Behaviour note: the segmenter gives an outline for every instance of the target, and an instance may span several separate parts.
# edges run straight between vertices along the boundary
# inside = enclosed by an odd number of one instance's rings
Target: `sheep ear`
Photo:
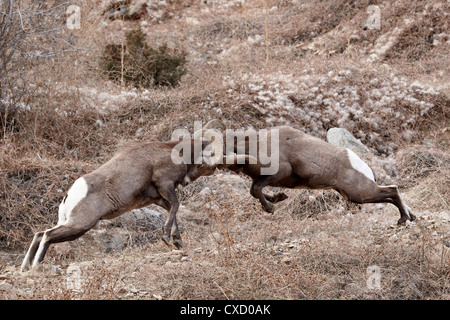
[[[254,157],[249,155],[243,154],[238,155],[236,154],[231,154],[233,155],[228,155],[223,157],[223,163],[217,166],[219,169],[226,168],[233,165],[246,163],[247,161],[252,164],[256,164],[258,160]]]

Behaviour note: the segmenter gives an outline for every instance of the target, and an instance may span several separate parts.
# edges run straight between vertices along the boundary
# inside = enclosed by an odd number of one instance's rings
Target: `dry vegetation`
[[[46,20],[23,19],[27,24],[15,32],[24,32],[20,48],[11,61],[8,77],[0,74],[0,299],[450,299],[450,163],[449,142],[450,78],[449,1],[349,1],[240,0],[184,1],[149,1],[133,19],[108,19],[101,1],[72,1],[82,9],[81,30],[58,29],[58,34],[50,34],[53,24],[66,20],[64,2],[52,1],[40,8]],[[175,128],[193,129],[193,121],[219,118],[232,128],[251,127],[260,128],[286,123],[324,139],[327,129],[338,126],[347,128],[373,152],[371,163],[382,182],[398,184],[405,199],[419,220],[397,228],[397,210],[391,205],[349,205],[331,191],[286,190],[291,198],[279,204],[274,215],[266,214],[249,193],[249,179],[225,171],[203,178],[178,192],[183,205],[179,213],[185,250],[173,252],[158,239],[166,212],[156,207],[129,213],[88,233],[77,241],[52,246],[41,270],[21,274],[18,269],[32,234],[56,223],[58,203],[75,179],[107,160],[118,146],[129,140],[167,140]],[[121,48],[127,32],[141,28],[149,44],[155,48],[165,45],[171,50],[183,50],[187,55],[186,73],[176,87],[132,88],[109,81],[98,67],[107,44],[114,44]],[[381,29],[364,30],[368,5],[378,5],[381,10]],[[381,272],[381,288],[369,289],[367,267],[378,266]],[[79,266],[81,289],[68,285],[74,279],[70,266]],[[1,64],[10,51],[0,51]],[[26,9],[32,2],[23,0],[20,5]]]

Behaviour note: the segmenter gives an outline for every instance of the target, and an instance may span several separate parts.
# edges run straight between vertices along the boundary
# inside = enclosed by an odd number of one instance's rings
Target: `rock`
[[[8,282],[4,280],[1,282],[0,283],[0,291],[7,292],[11,292],[14,288],[14,286]]]
[[[200,247],[196,248],[191,251],[196,254],[199,254],[204,250]]]
[[[126,0],[117,0],[112,2],[104,9],[103,13],[111,20],[120,19],[128,19],[133,20],[138,19],[143,16],[147,13],[146,8],[147,8],[147,4],[145,0],[140,0],[131,2]]]
[[[28,278],[26,280],[26,285],[29,286],[33,286],[37,283],[36,282],[34,279]]]
[[[128,291],[127,289],[122,287],[123,288],[121,288],[117,290],[116,291],[117,294],[124,294],[128,292]]]
[[[172,252],[170,254],[170,261],[172,262],[176,262],[180,261],[183,257],[184,253],[182,250],[172,250]]]
[[[137,129],[135,133],[135,136],[138,137],[142,137],[144,133],[144,129],[141,127]]]
[[[282,258],[281,263],[284,264],[289,265],[293,262],[292,261],[291,257],[287,256],[286,256]]]
[[[29,289],[24,289],[26,290],[20,289],[18,289],[17,292],[20,297],[27,299],[32,299],[33,297],[33,291]]]
[[[218,244],[221,244],[224,240],[223,236],[218,232],[214,232],[210,234],[210,237],[212,241]]]
[[[327,141],[332,144],[338,146],[344,147],[349,149],[353,151],[358,154],[359,153],[369,153],[369,149],[362,144],[360,140],[356,139],[349,131],[343,128],[330,128],[327,133]]]
[[[202,196],[207,196],[212,194],[212,192],[210,188],[208,187],[204,187],[198,194]]]
[[[157,300],[161,300],[164,298],[162,296],[157,294],[153,294],[153,297]]]
[[[118,228],[111,228],[113,229],[101,230],[96,231],[95,239],[101,248],[103,250],[107,253],[124,250],[128,244],[129,238],[129,234],[125,231]]]

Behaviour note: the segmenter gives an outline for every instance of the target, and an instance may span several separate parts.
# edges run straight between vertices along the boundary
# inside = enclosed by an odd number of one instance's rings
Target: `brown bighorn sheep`
[[[253,183],[250,190],[252,196],[259,199],[265,211],[274,212],[274,203],[282,201],[288,197],[284,192],[269,196],[262,191],[265,186],[282,187],[296,189],[334,189],[349,201],[361,204],[366,203],[392,203],[399,209],[401,216],[397,224],[401,224],[409,220],[414,221],[415,217],[408,206],[403,202],[395,185],[383,186],[378,186],[371,168],[351,150],[336,146],[288,126],[274,127],[266,134],[262,135],[251,130],[226,130],[223,140],[227,143],[224,153],[231,151],[240,154],[248,154],[259,160],[256,164],[251,162],[229,166],[228,169],[237,172],[241,171],[253,179]],[[261,145],[267,146],[272,159],[277,161],[277,171],[273,174],[261,174],[262,170],[273,165],[261,162]],[[231,142],[232,146],[227,145]],[[237,143],[233,142],[237,139]]]
[[[165,142],[137,142],[131,143],[120,149],[113,158],[94,171],[81,177],[76,180],[60,204],[58,214],[58,222],[55,227],[36,233],[22,264],[21,270],[25,271],[43,261],[46,252],[51,244],[61,242],[74,240],[81,236],[97,224],[101,220],[115,218],[132,209],[140,208],[155,203],[170,212],[164,225],[162,240],[168,245],[170,241],[171,228],[173,241],[176,247],[181,247],[182,243],[177,223],[176,216],[179,205],[175,190],[179,184],[185,185],[204,175],[212,175],[217,166],[222,168],[233,162],[249,160],[250,156],[234,155],[224,156],[223,162],[210,164],[198,160],[210,142],[200,142],[201,148],[194,148],[194,144],[200,141],[190,140],[185,140]],[[175,164],[171,155],[176,145],[180,151],[180,143],[183,150],[192,150],[189,163]],[[205,128],[212,127],[208,123]]]

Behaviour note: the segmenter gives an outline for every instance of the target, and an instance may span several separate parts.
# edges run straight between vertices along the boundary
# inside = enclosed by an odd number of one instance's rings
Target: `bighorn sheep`
[[[334,189],[349,201],[361,204],[366,203],[392,203],[399,209],[401,216],[397,224],[401,224],[409,220],[414,221],[415,217],[408,206],[403,202],[395,185],[379,186],[375,181],[374,175],[370,167],[351,150],[333,145],[318,138],[309,135],[288,126],[273,127],[267,134],[262,135],[251,130],[226,130],[223,140],[227,142],[226,152],[232,151],[238,154],[243,153],[248,154],[258,159],[257,163],[251,162],[229,166],[228,169],[236,172],[241,171],[252,178],[253,182],[250,191],[251,195],[260,201],[265,211],[274,212],[274,203],[282,201],[288,197],[285,193],[279,193],[272,196],[265,195],[262,190],[266,186],[282,187],[296,189]],[[259,150],[262,145],[268,147],[272,159],[278,160],[277,171],[273,174],[265,174],[260,172],[271,164],[262,164],[260,149],[256,155],[256,147],[251,145],[253,140]],[[232,146],[227,145],[231,140]],[[236,138],[238,143],[233,143]],[[251,137],[255,134],[255,140]]]
[[[189,140],[162,142],[137,142],[131,143],[120,149],[113,158],[94,171],[81,177],[76,180],[60,204],[58,214],[58,222],[55,227],[36,233],[22,263],[21,270],[25,271],[43,261],[46,252],[51,244],[61,242],[74,240],[81,236],[97,224],[99,220],[115,218],[132,209],[140,208],[152,204],[157,204],[170,212],[164,225],[162,240],[169,245],[172,226],[172,236],[175,247],[181,247],[182,243],[176,219],[176,215],[179,205],[175,190],[179,184],[185,185],[204,175],[211,175],[217,167],[226,167],[228,164],[210,164],[195,160],[199,158],[210,142],[200,142],[200,151],[192,147],[199,141]],[[179,149],[180,145],[186,144],[182,150],[193,150],[190,155],[191,159],[190,163],[175,164],[172,160],[171,155],[176,145]],[[224,157],[223,163],[231,163],[244,160],[250,157],[242,155],[231,155]],[[211,122],[204,127],[211,127]]]

